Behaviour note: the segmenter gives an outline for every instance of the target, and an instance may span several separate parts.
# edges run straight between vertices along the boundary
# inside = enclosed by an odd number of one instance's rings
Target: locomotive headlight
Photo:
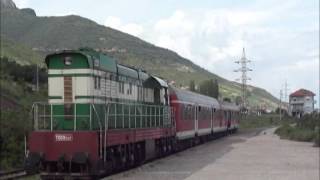
[[[72,63],[72,58],[68,56],[64,57],[64,64],[67,65],[71,65]]]

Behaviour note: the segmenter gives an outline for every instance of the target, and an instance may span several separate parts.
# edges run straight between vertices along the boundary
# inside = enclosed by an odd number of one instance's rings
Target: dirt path
[[[111,180],[138,180],[142,179],[159,180],[167,179],[172,180],[180,180],[184,179],[191,180],[221,179],[226,180],[278,180],[296,180],[319,180],[319,148],[314,148],[311,143],[296,142],[284,140],[280,140],[277,136],[273,134],[274,129],[269,129],[265,131],[257,130],[241,132],[237,134],[213,141],[155,161],[131,170],[105,178]]]
[[[215,177],[223,177],[220,179],[229,180],[241,179],[246,180],[257,180],[255,179],[264,180],[319,180],[319,148],[312,147],[312,143],[297,142],[279,139],[279,137],[273,134],[275,129],[268,129],[257,136],[249,139],[246,142],[233,145],[234,149],[230,152],[212,164],[205,167],[188,177],[186,180],[213,179]]]

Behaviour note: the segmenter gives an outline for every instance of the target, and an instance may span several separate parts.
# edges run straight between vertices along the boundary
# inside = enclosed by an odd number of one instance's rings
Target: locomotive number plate
[[[73,135],[71,134],[55,134],[55,141],[59,142],[64,141],[73,141]]]

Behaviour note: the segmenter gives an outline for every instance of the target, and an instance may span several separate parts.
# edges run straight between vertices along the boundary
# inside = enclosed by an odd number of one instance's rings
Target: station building
[[[305,114],[311,113],[314,111],[314,107],[315,101],[314,99],[315,93],[305,89],[300,89],[290,94],[289,99],[289,115],[297,117],[300,117],[304,115]]]

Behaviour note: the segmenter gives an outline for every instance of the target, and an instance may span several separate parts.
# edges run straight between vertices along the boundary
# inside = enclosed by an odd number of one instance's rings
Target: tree
[[[227,97],[225,97],[224,96],[223,101],[228,102],[232,103],[231,102],[231,99]]]
[[[242,104],[242,100],[241,96],[236,96],[235,101],[236,105],[238,105]]]
[[[219,86],[218,81],[216,78],[214,81],[212,92],[212,97],[217,98],[219,97]],[[212,81],[213,83],[213,80]]]
[[[200,85],[200,89],[199,90],[200,94],[207,95],[208,95],[208,81],[207,80],[203,81]]]
[[[200,86],[200,92],[201,94],[216,98],[218,98],[219,94],[219,89],[218,82],[215,78],[215,80],[211,79],[210,80],[206,80],[201,83]]]
[[[192,80],[190,81],[189,90],[195,92],[196,92],[195,85],[195,84],[194,80]]]

